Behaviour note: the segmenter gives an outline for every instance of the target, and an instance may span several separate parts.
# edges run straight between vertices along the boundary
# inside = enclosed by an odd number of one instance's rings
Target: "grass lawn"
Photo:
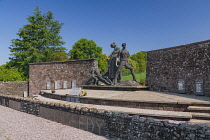
[[[135,75],[138,82],[141,83],[145,82],[146,80],[146,73],[136,73]],[[126,76],[122,76],[122,81],[131,80],[133,80],[133,78],[131,74],[130,74]]]

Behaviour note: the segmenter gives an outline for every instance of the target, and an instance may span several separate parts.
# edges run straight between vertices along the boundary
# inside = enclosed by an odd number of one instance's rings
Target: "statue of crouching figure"
[[[93,67],[90,69],[90,74],[91,72],[92,76],[86,83],[86,85],[112,85],[112,81],[106,76],[102,75],[100,69],[96,68],[97,67]]]

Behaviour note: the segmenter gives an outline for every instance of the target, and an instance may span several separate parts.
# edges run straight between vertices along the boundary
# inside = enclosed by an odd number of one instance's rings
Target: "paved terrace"
[[[174,104],[174,103],[181,104],[199,104],[210,105],[210,97],[199,96],[182,94],[172,93],[155,92],[149,91],[124,91],[92,90],[87,90],[87,96],[83,97],[85,98],[94,98],[103,99],[116,100],[135,101],[139,101],[150,102]],[[202,120],[195,120],[193,119],[193,115],[202,116],[204,115],[205,117],[210,118],[210,114],[208,113],[203,114],[203,113],[181,112],[170,111],[160,110],[154,110],[146,109],[134,108],[122,107],[112,106],[100,105],[90,104],[76,103],[64,101],[43,97],[39,95],[36,99],[49,102],[57,102],[61,103],[74,105],[82,107],[92,108],[103,109],[110,111],[117,112],[132,114],[136,114],[142,116],[148,116],[160,118],[182,119],[191,120],[191,122],[196,122],[200,123],[204,121]],[[70,89],[67,89],[63,90],[57,90],[55,91],[57,92],[52,94],[66,95],[69,90]],[[52,92],[49,90],[44,90],[41,92]],[[205,123],[210,123],[206,119]]]
[[[141,101],[148,102],[167,103],[176,103],[174,102],[182,103],[191,104],[189,103],[194,103],[209,104],[210,106],[210,97],[202,96],[191,95],[174,93],[162,92],[144,91],[125,91],[99,90],[86,90],[88,95],[83,98],[89,98],[108,99],[120,100],[131,101]],[[56,90],[56,93],[52,93],[54,94],[65,95],[71,90],[69,89],[60,90]],[[41,90],[44,92],[51,93],[51,90]]]

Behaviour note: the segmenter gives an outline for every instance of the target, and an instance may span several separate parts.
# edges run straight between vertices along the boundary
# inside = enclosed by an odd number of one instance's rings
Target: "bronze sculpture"
[[[107,85],[111,85],[112,83],[112,81],[106,76],[101,74],[101,73],[100,69],[96,68],[97,67],[93,67],[90,69],[90,74],[91,72],[92,76],[86,83],[88,85],[92,85],[90,84],[97,85],[103,85],[103,84]]]
[[[120,74],[123,67],[124,65],[126,69],[130,69],[131,73],[133,77],[133,80],[136,81],[136,79],[133,67],[128,63],[129,52],[130,51],[126,50],[126,43],[123,43],[122,46],[123,48],[120,53],[120,64],[118,68],[115,76],[114,83],[115,84],[117,83],[117,79],[119,75]]]
[[[121,51],[120,48],[113,42],[110,46],[114,49],[110,55],[109,56],[110,59],[108,61],[108,71],[103,76],[100,72],[100,69],[99,69],[95,66],[91,68],[90,73],[92,73],[92,77],[86,82],[86,85],[118,85],[122,86],[123,85],[121,82],[121,73],[123,66],[127,69],[131,69],[130,70],[133,77],[134,83],[131,83],[131,85],[136,85],[136,79],[133,67],[129,64],[128,60],[129,54],[128,50],[126,50],[126,43],[123,43],[122,45],[123,49]],[[128,85],[128,83],[125,84]]]
[[[113,47],[114,49],[110,55],[109,56],[110,59],[108,61],[108,72],[104,75],[107,75],[109,79],[113,82],[115,78],[116,73],[119,66],[120,60],[120,47],[119,49],[118,45],[115,44],[115,42],[110,45],[112,49]],[[121,79],[121,74],[120,73],[118,77],[117,78],[119,82]]]

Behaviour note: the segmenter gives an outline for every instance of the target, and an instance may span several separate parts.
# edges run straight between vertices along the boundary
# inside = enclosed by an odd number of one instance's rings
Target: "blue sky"
[[[112,42],[116,42],[121,48],[121,44],[125,42],[127,43],[127,48],[130,52],[132,54],[142,51],[147,51],[164,48],[196,42],[210,39],[210,0],[0,0],[0,55],[0,65],[4,64],[9,61],[9,57],[10,51],[8,47],[11,45],[11,39],[18,38],[16,34],[22,26],[28,23],[26,19],[28,15],[32,15],[36,6],[39,6],[40,10],[44,13],[48,11],[52,11],[56,20],[64,23],[60,34],[66,43],[64,47],[70,50],[73,44],[82,38],[86,38],[90,40],[94,40],[97,44],[99,46],[103,47],[103,53],[108,55],[113,50],[109,47]]]

